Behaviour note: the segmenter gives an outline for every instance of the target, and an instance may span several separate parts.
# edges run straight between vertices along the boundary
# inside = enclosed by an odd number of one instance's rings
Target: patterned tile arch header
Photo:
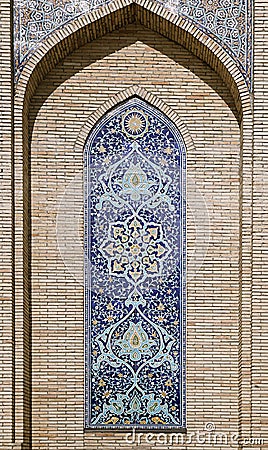
[[[214,39],[224,48],[237,64],[249,85],[251,84],[251,43],[252,39],[251,26],[251,0],[157,0],[168,9],[194,22],[201,30]],[[106,0],[15,0],[15,29],[14,38],[16,79],[19,75],[27,59],[50,34],[74,19],[110,1]]]
[[[249,86],[251,85],[252,36],[252,0],[156,0],[169,10],[193,22],[199,29],[212,38],[225,49],[239,68]],[[15,0],[14,11],[15,15],[14,22],[15,70],[17,79],[23,69],[25,62],[48,36],[74,19],[114,0]]]

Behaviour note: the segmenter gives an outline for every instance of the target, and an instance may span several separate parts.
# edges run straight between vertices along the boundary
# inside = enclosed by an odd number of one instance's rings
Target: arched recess
[[[29,174],[30,164],[28,118],[29,105],[36,88],[42,81],[48,72],[63,58],[77,48],[103,35],[128,23],[138,22],[168,38],[183,45],[213,68],[221,77],[227,85],[234,98],[237,109],[237,116],[241,125],[240,200],[240,309],[241,316],[240,325],[240,390],[241,432],[249,436],[250,412],[247,407],[242,414],[243,406],[248,406],[250,391],[250,341],[251,281],[251,240],[249,230],[251,230],[252,148],[252,120],[249,94],[242,76],[228,55],[209,38],[186,21],[169,12],[162,6],[156,3],[138,0],[134,2],[125,1],[117,5],[110,4],[76,20],[73,24],[68,25],[62,29],[39,49],[25,67],[17,87],[15,102],[15,137],[16,153],[15,157],[16,189],[16,247],[17,251],[16,266],[16,302],[17,306],[16,353],[24,355],[22,364],[17,370],[16,413],[18,440],[24,440],[26,444],[30,437],[31,422],[30,407],[31,383],[30,375],[31,359],[30,346],[31,342],[30,287],[30,251],[31,247],[30,206],[30,179]]]

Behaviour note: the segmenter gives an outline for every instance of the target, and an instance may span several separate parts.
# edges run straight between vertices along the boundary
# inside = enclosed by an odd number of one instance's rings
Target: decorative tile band
[[[85,230],[86,330],[85,334],[86,350],[86,381],[85,424],[87,428],[149,427],[153,428],[165,427],[185,428],[185,329],[186,263],[185,218],[186,214],[185,187],[186,154],[183,140],[177,128],[159,111],[138,98],[132,98],[106,115],[89,136],[85,148]]]
[[[191,21],[200,29],[220,44],[235,61],[250,86],[251,80],[252,36],[252,9],[251,0],[156,0],[169,10]],[[15,0],[15,31],[14,36],[16,76],[18,78],[25,61],[48,36],[60,27],[68,23],[74,19],[113,0]]]

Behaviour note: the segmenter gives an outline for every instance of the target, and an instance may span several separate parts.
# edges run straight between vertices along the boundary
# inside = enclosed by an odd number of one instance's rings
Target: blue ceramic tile
[[[177,128],[159,111],[138,98],[132,98],[107,114],[88,137],[85,148],[85,221],[86,337],[86,427],[185,427],[185,421],[185,254],[185,145]]]

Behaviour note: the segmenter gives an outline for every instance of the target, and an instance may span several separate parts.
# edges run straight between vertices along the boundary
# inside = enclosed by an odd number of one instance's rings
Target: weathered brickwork
[[[265,5],[257,0],[255,24],[255,76],[254,97],[250,95],[242,76],[231,58],[212,40],[158,3],[153,7],[146,1],[119,0],[113,4],[84,15],[51,35],[26,64],[16,89],[13,121],[12,57],[10,32],[12,24],[10,2],[1,2],[2,41],[1,54],[1,160],[2,224],[1,287],[2,291],[1,350],[1,422],[0,447],[14,450],[37,449],[123,449],[236,448],[237,432],[242,438],[239,449],[267,449],[267,323],[267,266],[266,255],[267,233],[264,211],[266,207],[267,88],[265,67],[266,57]],[[188,262],[187,279],[187,445],[169,444],[166,435],[154,436],[150,445],[142,435],[132,444],[127,444],[125,432],[84,431],[84,301],[83,290],[83,146],[93,125],[111,108],[132,95],[138,95],[163,111],[180,129],[187,147],[188,218],[187,231]],[[215,444],[198,442],[198,433],[210,422],[217,432],[226,434],[227,442]],[[250,444],[249,437],[257,439]]]

